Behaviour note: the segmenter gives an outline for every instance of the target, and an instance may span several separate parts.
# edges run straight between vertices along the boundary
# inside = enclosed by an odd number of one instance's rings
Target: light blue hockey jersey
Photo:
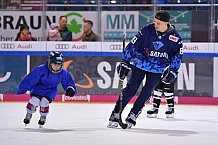
[[[155,30],[154,23],[147,25],[141,29],[139,31],[136,36],[134,36],[130,43],[127,45],[124,51],[123,59],[136,67],[149,72],[158,73],[163,73],[166,68],[169,67],[169,69],[178,72],[178,70],[181,64],[182,54],[183,56],[182,45],[182,40],[180,35],[173,29],[169,30],[161,36],[157,34],[159,33]]]
[[[75,82],[74,84],[74,82],[68,71],[64,69],[62,69],[62,71],[58,73],[53,73],[48,69],[48,65],[47,63],[37,67],[26,76],[21,82],[18,89],[17,94],[22,94],[26,92],[26,91],[30,91],[30,94],[40,95],[41,96],[45,96],[49,97],[54,100],[58,92],[58,84],[61,83],[64,90],[66,91],[66,90],[69,86],[73,87],[76,92]]]

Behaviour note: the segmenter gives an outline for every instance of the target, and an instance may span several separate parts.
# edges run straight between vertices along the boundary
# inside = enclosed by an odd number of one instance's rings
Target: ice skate
[[[39,128],[43,128],[43,124],[44,125],[46,120],[46,116],[41,116],[39,122],[38,120]]]
[[[113,111],[109,119],[109,124],[106,126],[109,128],[114,128],[118,127],[119,123],[119,113],[113,113]]]
[[[174,108],[169,107],[167,111],[165,112],[166,116],[166,118],[174,118]]]
[[[25,124],[26,127],[28,123],[29,124],[32,117],[32,114],[28,112],[27,113],[25,119],[23,121]]]
[[[137,118],[135,114],[131,112],[130,112],[126,119],[126,124],[129,126],[126,128],[130,129],[131,127],[136,125],[136,118]]]
[[[152,109],[147,111],[147,117],[150,118],[157,118],[158,110],[158,108],[153,107]]]

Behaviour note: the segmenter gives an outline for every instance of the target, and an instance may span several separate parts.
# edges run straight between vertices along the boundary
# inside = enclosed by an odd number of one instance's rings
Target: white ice
[[[107,128],[108,119],[115,104],[78,104],[56,103],[51,104],[49,114],[44,128],[38,128],[39,113],[37,111],[33,117],[30,124],[26,127],[24,126],[23,121],[26,112],[25,111],[26,103],[0,103],[0,145],[218,145],[218,106],[202,106],[180,105],[176,105],[175,119],[166,119],[164,114],[166,106],[162,104],[157,119],[146,118],[146,111],[151,108],[151,105],[146,105],[143,110],[142,114],[138,117],[136,126],[131,129],[124,130],[120,128],[115,129]],[[124,111],[123,118],[124,120],[133,104],[129,104]]]

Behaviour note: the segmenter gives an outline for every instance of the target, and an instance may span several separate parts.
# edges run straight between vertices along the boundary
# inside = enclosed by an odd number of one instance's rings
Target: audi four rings
[[[124,47],[120,44],[111,44],[110,47],[111,50],[122,50],[123,48]]]
[[[1,49],[11,49],[15,48],[15,45],[12,43],[2,43],[1,45]]]
[[[69,49],[70,47],[70,45],[68,44],[55,44],[55,48],[58,49]]]

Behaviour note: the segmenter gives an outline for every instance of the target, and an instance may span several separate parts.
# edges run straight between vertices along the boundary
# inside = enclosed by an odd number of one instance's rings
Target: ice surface
[[[50,112],[47,118],[47,121],[44,128],[38,128],[39,113],[36,111],[30,123],[26,128],[22,122],[25,116],[25,111],[26,103],[0,103],[0,145],[217,145],[218,131],[218,106],[203,106],[177,105],[175,108],[175,119],[169,119],[165,118],[166,105],[162,105],[159,111],[158,118],[146,118],[146,111],[151,108],[151,105],[146,105],[144,108],[142,113],[137,120],[136,126],[131,129],[125,130],[119,128],[115,129],[107,128],[108,119],[115,104],[78,104],[54,103],[50,105]],[[123,118],[124,120],[133,104],[129,104],[124,111]]]

